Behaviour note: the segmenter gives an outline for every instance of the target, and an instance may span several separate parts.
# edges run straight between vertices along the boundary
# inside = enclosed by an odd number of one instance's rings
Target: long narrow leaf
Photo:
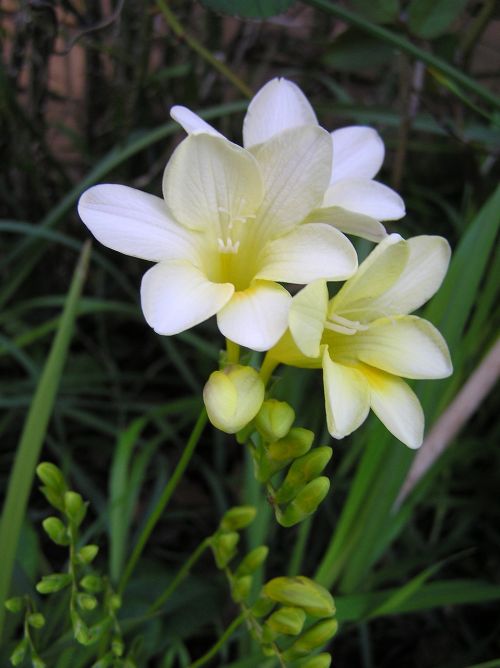
[[[1,567],[0,572],[0,638],[2,630],[4,615],[4,601],[8,595],[11,577],[21,526],[39,455],[45,436],[71,339],[78,302],[82,289],[90,256],[91,245],[87,242],[82,251],[73,276],[62,318],[34,396],[22,433],[9,483],[0,526]]]

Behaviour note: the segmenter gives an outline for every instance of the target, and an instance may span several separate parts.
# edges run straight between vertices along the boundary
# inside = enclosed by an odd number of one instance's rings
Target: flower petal
[[[298,128],[286,130],[253,150],[261,170],[265,187],[264,199],[257,215],[256,223],[263,234],[269,237],[276,237],[291,229],[305,218],[321,201],[329,181],[332,148],[330,138],[327,132],[318,126],[309,125]]]
[[[334,228],[321,223],[301,225],[285,235],[268,242],[264,248],[261,258],[261,267],[255,277],[270,280],[302,284],[308,283],[316,279],[335,280],[344,280],[353,274],[357,267],[357,256],[353,246],[343,234]]]
[[[188,228],[209,230],[217,237],[226,238],[220,228],[227,225],[227,221],[254,215],[262,200],[263,188],[258,166],[253,156],[248,152],[223,138],[202,133],[188,136],[176,149],[166,168],[163,180],[163,192],[168,206],[177,220]]]
[[[323,207],[313,210],[306,219],[304,223],[322,223],[331,225],[345,234],[347,234],[361,237],[377,243],[384,239],[387,235],[385,228],[381,223],[373,218],[344,209],[343,207]]]
[[[351,433],[361,425],[367,417],[370,406],[368,385],[362,374],[354,367],[347,366],[333,362],[325,345],[323,353],[323,376],[327,422],[329,433],[335,438],[340,439]]]
[[[202,272],[188,262],[168,262],[161,262],[150,269],[143,277],[141,287],[141,305],[147,322],[158,334],[169,335],[176,334],[190,328],[214,315],[231,299],[234,289],[232,284],[219,284],[208,281]]]
[[[422,445],[424,426],[424,414],[418,398],[410,387],[404,381],[397,377],[364,365],[360,369],[370,388],[370,404],[373,411],[392,434],[410,448],[415,449]]]
[[[330,304],[330,314],[335,313],[354,320],[369,320],[379,317],[381,313],[375,301],[388,290],[398,279],[405,267],[409,256],[409,248],[406,242],[397,234],[391,234],[380,243],[375,248],[360,265],[357,272],[342,287],[332,300]]]
[[[328,289],[325,281],[319,280],[309,284],[293,297],[289,315],[289,329],[297,346],[303,354],[309,357],[316,358],[320,355],[320,345],[328,308]]]
[[[372,304],[373,309],[378,309],[380,314],[388,315],[409,313],[415,310],[431,298],[441,285],[448,268],[451,252],[450,247],[446,239],[436,236],[419,236],[410,239],[405,242],[409,250],[409,256],[403,271],[390,288],[376,298]]]
[[[195,260],[194,237],[169,217],[165,203],[161,198],[126,186],[114,184],[99,184],[84,192],[78,203],[78,211],[82,220],[99,242],[112,249],[130,256],[153,261],[165,259],[186,259]]]
[[[380,136],[374,129],[364,126],[351,126],[336,130],[331,133],[333,144],[333,161],[331,183],[344,179],[354,178],[371,179],[377,174],[383,163],[385,152],[384,144]]]
[[[401,316],[390,318],[381,318],[373,322],[366,331],[361,331],[350,337],[343,337],[343,341],[335,349],[339,355],[355,354],[360,361],[398,376],[415,379],[428,378],[443,378],[452,374],[452,366],[446,342],[436,328],[429,322],[416,316]]]
[[[405,214],[405,208],[403,200],[397,193],[386,186],[376,181],[360,178],[349,178],[333,183],[326,192],[323,203],[324,207],[336,206],[379,220],[396,220],[402,218]]]
[[[248,148],[266,141],[284,130],[308,124],[317,125],[316,115],[306,97],[295,83],[283,78],[275,78],[262,87],[250,102],[243,124],[243,145]]]
[[[180,124],[185,131],[190,134],[206,133],[215,136],[223,137],[224,136],[200,117],[189,109],[180,105],[175,105],[170,110],[170,115],[176,122]]]
[[[231,299],[218,314],[217,318],[219,329],[225,337],[239,344],[257,351],[262,351],[271,348],[280,338],[284,333],[287,327],[288,312],[291,300],[289,293],[281,286],[275,283],[263,281],[255,281],[250,287],[242,291],[235,292]]]

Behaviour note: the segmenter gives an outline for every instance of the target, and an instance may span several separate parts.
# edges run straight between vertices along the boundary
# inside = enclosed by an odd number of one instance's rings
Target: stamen
[[[325,328],[340,333],[348,335],[354,335],[357,331],[366,331],[369,327],[360,323],[359,321],[353,321],[336,314],[333,314],[327,321],[325,324]]]

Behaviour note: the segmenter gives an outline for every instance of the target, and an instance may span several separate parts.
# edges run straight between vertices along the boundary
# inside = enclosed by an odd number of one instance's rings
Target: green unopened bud
[[[250,593],[252,585],[252,575],[246,575],[244,576],[235,578],[232,583],[232,597],[235,602],[240,603],[246,600]]]
[[[27,620],[28,624],[34,628],[38,629],[42,628],[45,624],[45,619],[43,615],[39,613],[32,613],[27,616]]]
[[[99,576],[93,575],[86,575],[81,579],[80,584],[85,590],[91,593],[97,593],[103,590],[103,584],[102,580]]]
[[[19,665],[24,659],[28,645],[28,641],[25,637],[15,648],[10,657],[10,661],[13,666]]]
[[[91,668],[108,668],[114,663],[115,659],[115,658],[111,652],[109,652],[104,656],[96,662],[93,664]]]
[[[252,616],[258,618],[266,616],[273,609],[276,602],[266,597],[260,597],[254,604],[251,609]]]
[[[293,427],[285,437],[270,444],[268,448],[268,453],[269,457],[277,462],[287,462],[303,455],[310,450],[314,439],[314,432],[304,428],[298,427]]]
[[[121,605],[122,605],[122,601],[121,597],[117,594],[112,594],[108,599],[108,605],[111,610],[115,612],[120,609]]]
[[[255,423],[258,430],[267,442],[273,442],[286,436],[292,427],[295,417],[295,413],[293,409],[289,404],[273,399],[269,399],[264,402],[255,419]]]
[[[331,458],[332,454],[332,449],[324,445],[313,450],[295,460],[290,467],[285,479],[275,495],[275,501],[280,504],[286,503],[293,499],[302,488],[310,481],[316,478],[323,470]]]
[[[300,663],[300,668],[330,668],[332,659],[331,655],[327,653],[322,653],[316,656],[305,660],[304,662]]]
[[[65,546],[69,545],[70,542],[66,527],[60,519],[52,516],[45,519],[42,523],[43,528],[51,540],[58,545]]]
[[[73,631],[75,639],[82,645],[89,645],[92,641],[92,637],[88,627],[80,616],[74,612],[71,614],[72,619]]]
[[[263,402],[265,391],[264,384],[257,371],[251,367],[238,365],[226,367],[223,371],[216,371],[211,374],[203,390],[203,397],[210,422],[217,428],[226,433],[233,434],[241,430],[251,422],[258,412]]]
[[[335,611],[335,607],[333,599],[331,595],[326,589],[305,576],[297,576],[295,577],[278,577],[271,580],[264,586],[263,593],[270,599],[286,606],[295,607],[300,607],[308,614],[315,617],[328,617],[333,615]]]
[[[111,649],[114,655],[118,657],[122,657],[124,650],[124,644],[121,638],[117,636],[113,638],[111,645]]]
[[[261,650],[264,655],[268,657],[271,657],[276,655],[276,650],[274,645],[270,644],[265,644],[261,645]]]
[[[47,486],[43,486],[39,488],[47,500],[49,504],[61,512],[64,512],[64,495],[56,491],[52,488]]]
[[[269,626],[272,630],[278,634],[291,635],[297,635],[301,633],[306,617],[306,613],[301,608],[289,607],[283,607],[276,611],[266,620],[265,624]]]
[[[320,477],[311,481],[303,488],[286,508],[284,512],[277,514],[278,522],[285,527],[290,527],[302,521],[315,512],[320,503],[323,501],[329,491],[330,483],[329,479],[325,477]]]
[[[77,596],[77,602],[80,608],[85,611],[89,611],[94,610],[97,606],[98,602],[96,598],[92,594],[84,593],[79,593]]]
[[[69,491],[64,494],[64,503],[66,515],[76,526],[80,525],[84,518],[87,510],[87,504],[83,500],[81,495],[73,491]]]
[[[222,518],[220,525],[221,529],[230,531],[243,529],[252,523],[255,518],[257,512],[255,507],[247,505],[248,506],[236,506],[227,511]]]
[[[37,655],[32,654],[31,659],[32,664],[32,668],[46,668],[47,664]]]
[[[263,545],[255,548],[245,556],[239,565],[236,571],[237,576],[249,575],[253,573],[261,566],[268,556],[269,548]]]
[[[57,592],[68,586],[71,582],[71,576],[66,573],[55,573],[43,577],[41,581],[37,583],[36,588],[39,593],[46,594]]]
[[[338,622],[334,619],[329,619],[319,622],[305,632],[294,643],[284,654],[284,659],[291,659],[299,655],[304,655],[326,644],[336,633],[338,629]]]
[[[76,555],[76,558],[79,563],[83,565],[87,565],[91,563],[94,559],[99,551],[99,547],[96,545],[90,544],[79,549]]]
[[[213,539],[211,544],[217,566],[220,569],[225,568],[235,555],[237,551],[237,547],[240,537],[237,532],[229,532],[225,533],[217,534]]]
[[[18,613],[22,610],[24,601],[22,597],[18,596],[19,597],[13,597],[9,599],[4,602],[5,607],[9,612],[14,613]]]
[[[42,462],[37,466],[36,471],[37,475],[43,484],[62,495],[67,489],[63,474],[59,468],[50,462]]]

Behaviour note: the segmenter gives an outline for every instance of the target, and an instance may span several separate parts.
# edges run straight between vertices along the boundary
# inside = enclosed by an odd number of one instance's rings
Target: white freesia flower
[[[386,231],[380,221],[400,219],[405,213],[404,203],[399,195],[389,188],[373,179],[380,169],[384,158],[384,145],[378,133],[372,128],[361,126],[352,126],[333,131],[330,135],[333,149],[329,183],[322,200],[314,210],[310,212],[307,222],[329,224],[346,233],[356,235],[378,242],[386,236]],[[307,126],[317,126],[318,122],[315,113],[307,99],[298,86],[292,82],[282,78],[276,78],[265,84],[250,102],[243,124],[243,146],[253,152],[285,130]],[[174,106],[170,114],[189,134],[208,133],[221,136],[216,130],[189,109],[181,106]]]
[[[360,266],[356,274],[345,283],[336,295],[329,301],[325,281],[312,282],[294,297],[289,316],[289,329],[275,347],[269,351],[267,365],[279,362],[301,367],[322,368],[328,429],[333,437],[342,438],[361,426],[371,408],[394,436],[412,448],[420,447],[423,435],[424,416],[416,395],[402,379],[444,378],[452,373],[452,367],[446,342],[431,323],[417,316],[407,315],[425,303],[438,289],[447,271],[450,253],[448,242],[441,237],[421,236],[404,241],[399,235],[392,234],[382,241]]]
[[[235,145],[213,131],[207,132],[204,126],[177,147],[166,168],[163,181],[164,200],[125,186],[104,184],[90,188],[81,197],[78,208],[82,220],[101,243],[117,251],[157,263],[142,277],[141,300],[146,320],[159,334],[172,335],[185,330],[216,314],[220,332],[230,340],[256,350],[266,350],[276,343],[286,329],[291,295],[278,282],[306,284],[317,279],[342,280],[353,274],[357,266],[356,252],[345,236],[332,226],[321,222],[303,224],[308,215],[321,204],[329,186],[332,148],[330,135],[316,124],[286,129],[251,151]]]

